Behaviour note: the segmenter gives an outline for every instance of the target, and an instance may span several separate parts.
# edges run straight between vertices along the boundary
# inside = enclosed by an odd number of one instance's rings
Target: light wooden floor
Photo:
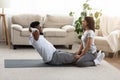
[[[105,60],[117,68],[120,69],[120,51],[117,57],[113,56],[115,57],[111,58],[107,56],[106,55]]]

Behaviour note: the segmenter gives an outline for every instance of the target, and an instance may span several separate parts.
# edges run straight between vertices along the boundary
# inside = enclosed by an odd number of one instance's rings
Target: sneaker
[[[97,53],[97,57],[95,58],[98,58],[101,54],[102,51],[101,50]]]
[[[101,54],[101,51],[99,51],[95,60],[94,61],[96,65],[99,65],[104,58],[105,57],[105,53],[103,51]]]

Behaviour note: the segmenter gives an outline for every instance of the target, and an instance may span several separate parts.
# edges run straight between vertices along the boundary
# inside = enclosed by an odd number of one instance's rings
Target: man
[[[57,50],[50,42],[46,40],[44,36],[42,31],[42,27],[40,26],[40,22],[36,21],[35,21],[31,23],[30,26],[29,30],[31,33],[30,37],[29,38],[30,44],[36,49],[43,59],[44,62],[48,64],[55,65],[56,65],[71,64],[76,63],[77,59],[76,58],[77,54],[68,52],[60,51]],[[100,59],[99,62],[101,62]]]

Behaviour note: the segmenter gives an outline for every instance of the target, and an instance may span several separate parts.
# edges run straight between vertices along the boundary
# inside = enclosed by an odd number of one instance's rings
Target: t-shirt
[[[93,53],[97,52],[96,51],[96,47],[94,43],[94,37],[95,35],[93,30],[87,30],[89,31],[85,31],[82,36],[81,38],[83,46],[83,48],[85,48],[87,43],[87,40],[89,37],[92,38],[93,41],[92,42],[90,46],[90,50],[89,48],[88,52]]]
[[[33,36],[32,33],[29,38],[29,41],[32,46],[36,49],[43,59],[44,62],[46,63],[52,60],[53,53],[57,50],[56,49],[50,42],[45,39],[43,35],[40,35],[38,40],[36,41]]]

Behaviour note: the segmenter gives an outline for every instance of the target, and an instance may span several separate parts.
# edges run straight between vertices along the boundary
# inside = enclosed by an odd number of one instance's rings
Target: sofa
[[[100,29],[98,30],[96,30],[95,43],[97,47],[98,50],[101,50],[106,52],[110,54],[111,56],[109,57],[112,57],[118,54],[118,52],[120,49],[120,17],[115,17],[111,16],[113,17],[107,16],[102,16],[101,18],[100,25]]]
[[[45,38],[49,41],[54,45],[67,45],[69,49],[71,49],[74,42],[74,29],[75,29],[73,25],[72,27],[73,21],[73,17],[64,15],[57,15],[47,14],[46,16],[42,16],[37,14],[20,14],[18,15],[13,15],[11,19],[12,22],[11,27],[11,42],[14,49],[18,46],[21,45],[30,45],[29,42],[29,38],[28,38],[30,34],[29,29],[28,31],[29,26],[32,21],[40,21],[42,28],[43,26],[43,31]]]

